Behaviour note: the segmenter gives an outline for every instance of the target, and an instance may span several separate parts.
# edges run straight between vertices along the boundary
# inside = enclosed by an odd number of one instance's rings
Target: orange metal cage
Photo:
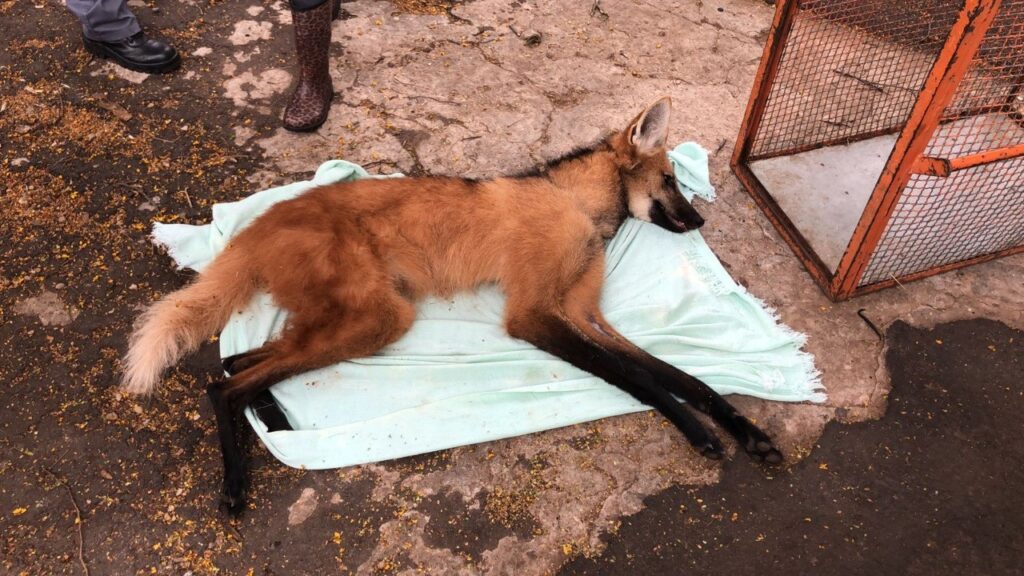
[[[824,291],[836,301],[981,261],[1024,251],[1024,0],[779,0],[732,160],[732,169]]]

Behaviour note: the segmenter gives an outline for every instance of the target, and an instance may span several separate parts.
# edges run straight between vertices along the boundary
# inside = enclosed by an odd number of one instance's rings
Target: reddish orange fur
[[[540,309],[562,309],[571,294],[586,294],[585,306],[595,310],[600,293],[604,241],[614,235],[633,200],[656,196],[668,167],[663,144],[642,149],[634,140],[645,110],[623,131],[610,136],[596,151],[556,165],[541,177],[500,178],[478,182],[442,177],[366,180],[322,186],[274,206],[239,233],[197,281],[226,275],[224,267],[233,266],[227,276],[245,275],[290,313],[288,326],[281,337],[263,347],[257,361],[229,381],[227,392],[265,387],[291,374],[346,359],[370,355],[404,334],[415,317],[414,302],[428,295],[448,296],[487,283],[498,283],[508,295],[507,323],[513,335],[527,334],[530,314]],[[138,332],[179,329],[152,314]],[[135,383],[134,391],[149,391],[155,383]],[[133,358],[147,355],[133,347],[128,357],[130,371]],[[224,298],[226,305],[237,307],[238,301]],[[222,323],[223,311],[210,315]],[[188,287],[170,298],[188,293]]]

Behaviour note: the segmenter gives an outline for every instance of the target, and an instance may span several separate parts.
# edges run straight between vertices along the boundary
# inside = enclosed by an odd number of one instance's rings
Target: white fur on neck
[[[653,204],[653,200],[649,197],[646,196],[638,197],[630,195],[628,205],[629,210],[632,216],[636,218],[647,222],[651,222],[650,213]]]

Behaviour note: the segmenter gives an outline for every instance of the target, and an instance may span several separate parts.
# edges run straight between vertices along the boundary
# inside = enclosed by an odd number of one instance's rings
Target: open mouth
[[[678,232],[684,232],[691,229],[686,223],[672,215],[660,201],[654,201],[652,206],[650,215],[653,223],[671,231]]]

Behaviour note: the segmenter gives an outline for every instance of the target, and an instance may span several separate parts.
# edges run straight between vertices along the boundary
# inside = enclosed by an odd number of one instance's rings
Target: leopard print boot
[[[333,97],[333,88],[329,72],[329,60],[328,56],[331,33],[331,21],[337,15],[340,2],[329,0],[309,10],[292,11],[297,59],[299,64],[299,77],[298,84],[284,113],[283,124],[287,130],[301,132],[314,130],[323,124],[327,117]]]

